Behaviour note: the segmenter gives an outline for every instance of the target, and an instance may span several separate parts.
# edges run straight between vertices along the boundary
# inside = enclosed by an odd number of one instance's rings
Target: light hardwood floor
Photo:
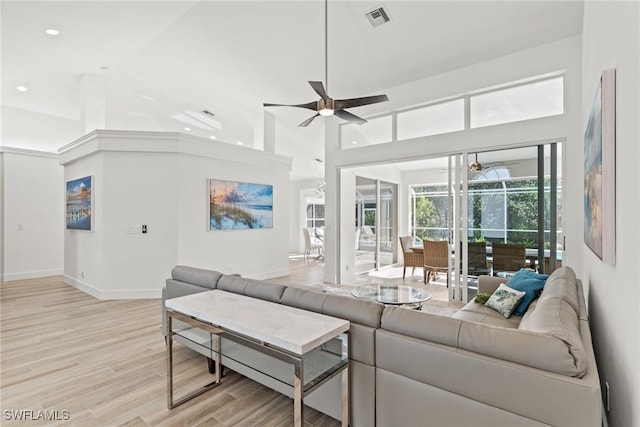
[[[166,382],[165,343],[160,331],[161,311],[160,300],[122,300],[102,301],[63,283],[60,277],[2,283],[0,290],[0,364],[0,407],[3,426],[33,425],[120,426],[229,426],[234,425],[287,426],[293,423],[293,405],[290,399],[227,369],[221,386],[171,410],[166,408]],[[176,344],[175,366],[177,386],[196,388],[198,381],[209,380],[206,359]],[[53,422],[7,420],[10,410],[31,410],[36,417],[39,410],[56,411],[61,420],[68,411],[70,419]],[[307,426],[338,426],[338,421],[308,407],[305,411],[305,421]]]
[[[166,382],[165,343],[160,331],[161,319],[161,300],[100,300],[63,283],[61,276],[3,283],[0,288],[0,407],[3,426],[34,425],[121,426],[229,426],[234,425],[289,426],[293,419],[293,405],[290,399],[227,369],[221,386],[171,410],[166,408]],[[176,385],[178,393],[186,388],[191,389],[209,379],[205,358],[176,344]],[[323,267],[321,262],[294,257],[290,261],[290,274],[270,281],[300,285],[322,285]],[[71,419],[49,422],[8,420],[11,410],[31,410],[35,418],[39,410],[58,411],[58,418],[63,418],[67,410]],[[304,413],[307,426],[338,426],[338,421],[308,407]],[[429,285],[430,291],[439,295],[447,292],[443,285]],[[358,283],[365,283],[379,279],[359,275]],[[406,279],[413,284],[421,284],[421,275]]]

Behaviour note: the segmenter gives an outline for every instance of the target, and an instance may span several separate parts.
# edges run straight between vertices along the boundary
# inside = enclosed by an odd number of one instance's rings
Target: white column
[[[340,262],[341,258],[340,249],[340,172],[335,166],[335,158],[338,151],[339,153],[339,130],[337,118],[332,117],[323,117],[324,122],[325,162],[325,257],[324,281],[331,283],[340,283]]]
[[[106,80],[101,76],[96,74],[84,73],[80,78],[83,102],[82,119],[84,126],[85,133],[91,132],[97,129],[106,129]]]
[[[264,122],[263,127],[264,131],[263,136],[264,143],[263,150],[267,152],[275,153],[276,139],[276,120],[274,115],[270,112],[264,111]]]

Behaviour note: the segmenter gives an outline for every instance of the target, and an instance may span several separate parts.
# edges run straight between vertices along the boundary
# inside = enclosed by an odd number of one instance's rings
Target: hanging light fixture
[[[468,170],[471,171],[478,171],[482,170],[482,164],[478,162],[478,155],[479,154],[475,153],[475,161],[469,164],[468,166]]]

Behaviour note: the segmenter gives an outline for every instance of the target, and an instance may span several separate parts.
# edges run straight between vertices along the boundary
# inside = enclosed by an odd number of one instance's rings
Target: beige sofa
[[[523,316],[504,319],[498,312],[474,302],[468,304],[453,317],[444,317],[342,296],[330,295],[187,267],[176,267],[163,292],[163,309],[165,299],[185,294],[217,288],[344,318],[353,322],[350,334],[350,409],[352,426],[514,426],[518,425],[601,426],[602,412],[600,388],[581,283],[570,268],[564,267],[553,273],[540,296]],[[338,419],[340,414],[339,384],[328,383],[309,397],[310,405]],[[480,277],[479,292],[492,292],[503,280],[498,278]]]

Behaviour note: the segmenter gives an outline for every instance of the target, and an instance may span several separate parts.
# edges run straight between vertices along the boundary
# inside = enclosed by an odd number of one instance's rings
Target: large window
[[[543,117],[563,114],[564,110],[563,83],[563,77],[546,80],[470,96],[470,122],[471,128],[481,127]]]
[[[342,150],[371,145],[400,141],[422,137],[520,121],[564,114],[564,76],[541,78],[526,83],[514,82],[497,89],[488,89],[458,96],[454,99],[418,106],[372,118],[368,118],[368,122],[362,125],[356,125],[352,123],[341,123],[340,128],[340,142]]]
[[[411,234],[416,242],[423,240],[437,240],[448,239],[448,230],[447,221],[449,201],[448,200],[448,193],[446,185],[422,185],[420,186],[411,186],[410,190],[411,196]]]
[[[440,134],[462,130],[464,129],[464,99],[459,99],[452,101],[405,111],[397,113],[398,131],[398,139],[401,140],[424,136]]]
[[[324,204],[307,204],[306,209],[306,227],[314,230],[323,228],[325,224],[325,208]]]
[[[469,241],[524,243],[527,248],[537,248],[538,222],[538,213],[537,178],[512,178],[496,181],[468,182],[468,235]],[[419,185],[410,187],[411,199],[411,234],[417,241],[427,239],[431,240],[448,239],[447,215],[449,203],[446,185]],[[549,179],[545,179],[544,187],[545,207],[545,242],[549,242],[550,216],[549,212],[551,192]],[[558,212],[561,212],[561,182],[558,181]],[[558,224],[563,224],[559,218]],[[561,234],[560,227],[557,233]]]

